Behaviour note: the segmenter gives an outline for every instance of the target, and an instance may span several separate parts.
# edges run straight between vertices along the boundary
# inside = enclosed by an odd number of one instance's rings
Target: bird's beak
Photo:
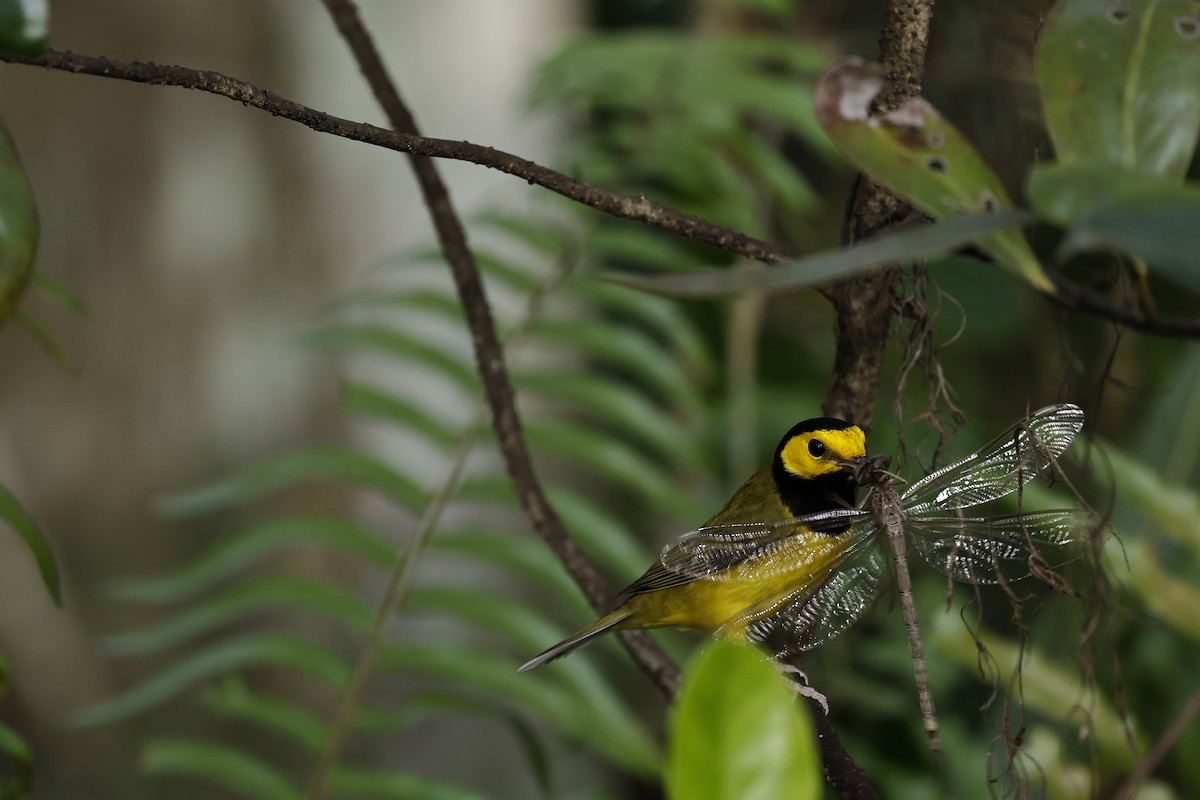
[[[874,482],[873,474],[878,471],[886,470],[891,461],[891,454],[884,453],[882,454],[870,455],[838,462],[839,466],[852,474],[856,482],[860,485],[865,485]]]

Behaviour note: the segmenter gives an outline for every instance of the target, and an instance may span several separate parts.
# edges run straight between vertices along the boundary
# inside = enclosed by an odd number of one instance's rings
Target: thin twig
[[[1200,713],[1200,689],[1190,696],[1153,746],[1127,779],[1113,795],[1114,800],[1129,800],[1135,792],[1153,772],[1186,729]]]
[[[892,266],[836,284],[829,293],[837,316],[837,332],[834,371],[824,407],[827,415],[847,419],[865,428],[871,426],[891,317],[892,287],[898,276],[897,268]],[[881,33],[880,48],[884,77],[883,87],[873,102],[873,111],[879,112],[893,109],[920,93],[934,0],[889,0]],[[864,178],[856,183],[842,239],[847,242],[866,240],[910,213],[904,200],[873,181]]]
[[[627,195],[592,186],[513,154],[469,142],[424,137],[407,128],[388,129],[340,118],[305,106],[244,81],[217,72],[139,62],[123,62],[50,49],[35,59],[24,59],[9,55],[0,56],[0,60],[142,83],[175,86],[217,94],[326,133],[414,155],[467,161],[512,175],[614,216],[637,221],[768,264],[781,263],[793,257],[783,249],[736,231],[663,206],[644,197]],[[379,98],[382,87],[378,78],[366,73]]]
[[[612,599],[602,576],[568,532],[547,499],[536,476],[525,442],[495,325],[475,259],[468,246],[465,232],[434,162],[424,157],[413,157],[411,163],[430,212],[438,238],[463,305],[500,450],[517,495],[536,532],[547,542],[595,608],[602,609]],[[417,133],[416,121],[399,95],[351,0],[323,0],[393,127],[412,141],[425,141]],[[668,698],[674,694],[678,679],[678,669],[645,632],[625,631],[620,636],[636,662]],[[524,162],[545,172],[553,171]]]
[[[636,221],[688,239],[707,243],[724,251],[769,264],[784,263],[798,257],[784,249],[726,227],[666,207],[640,196],[627,195],[592,186],[513,154],[469,142],[438,139],[347,120],[305,106],[238,79],[217,72],[139,62],[125,62],[50,49],[33,60],[0,54],[0,61],[142,83],[192,89],[223,96],[321,132],[412,155],[471,162],[509,174],[616,217]],[[1147,316],[1144,312],[1115,304],[1052,273],[1059,294],[1049,298],[1062,307],[1109,319],[1145,333],[1179,338],[1200,338],[1200,320]],[[859,367],[853,361],[840,365],[836,373],[849,377],[848,385],[831,387],[826,406],[836,416],[868,423],[871,415],[861,416],[859,403],[849,402],[855,397],[875,393],[869,382],[854,384],[853,375],[869,375],[874,368],[869,360]],[[865,298],[854,307],[869,318],[879,315],[884,292]],[[858,205],[872,205],[870,186],[859,194],[869,196]],[[888,218],[875,211],[871,216]]]

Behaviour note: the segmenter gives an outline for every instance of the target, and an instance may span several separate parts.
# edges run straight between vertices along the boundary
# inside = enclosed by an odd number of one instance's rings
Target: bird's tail
[[[618,625],[629,617],[631,613],[628,609],[620,608],[605,616],[561,642],[551,647],[519,667],[518,671],[523,672],[536,668],[565,655]]]

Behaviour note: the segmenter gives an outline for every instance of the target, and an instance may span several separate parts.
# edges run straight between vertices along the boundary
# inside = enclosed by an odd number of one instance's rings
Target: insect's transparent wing
[[[805,516],[779,523],[751,523],[701,527],[663,548],[659,563],[667,572],[692,579],[718,579],[730,575],[733,567],[751,560],[762,565],[759,577],[767,578],[776,573],[795,569],[797,565],[793,558],[759,558],[796,547],[796,537],[804,531],[832,535],[844,534],[855,520],[869,519],[869,515],[856,509],[839,509]],[[739,576],[743,579],[752,577],[743,571]],[[797,552],[796,557],[802,558],[803,554]]]
[[[879,593],[882,579],[888,568],[888,556],[881,544],[884,540],[871,523],[865,523],[863,532],[856,532],[847,553],[827,579],[815,589],[808,587],[791,595],[768,611],[762,612],[746,626],[748,636],[772,649],[778,658],[786,658],[816,647],[837,636],[852,626],[873,603]]]
[[[911,485],[903,495],[903,504],[910,518],[925,511],[969,508],[1006,496],[1030,481],[1065,451],[1083,426],[1084,416],[1081,408],[1072,404],[1060,404],[1039,409],[983,448],[967,457],[940,469]]]
[[[1078,548],[1070,548],[1072,544],[1086,539],[1088,532],[1099,523],[1093,513],[1079,509],[1068,509],[1033,512],[1011,516],[971,517],[948,515],[911,520],[908,527],[909,539],[927,562],[936,569],[956,581],[977,584],[990,584],[1021,579],[1031,574],[1031,557],[1051,567],[1060,565],[1079,555]]]

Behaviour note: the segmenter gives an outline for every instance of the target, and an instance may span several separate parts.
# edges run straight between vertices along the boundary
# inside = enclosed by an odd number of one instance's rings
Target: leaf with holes
[[[964,214],[989,213],[1014,207],[998,176],[962,134],[921,97],[913,97],[894,110],[874,114],[871,104],[883,86],[882,67],[848,56],[832,63],[819,79],[814,102],[818,120],[838,150],[866,175],[906,199],[915,207],[938,220]],[[1021,232],[1001,230],[981,233],[974,242],[1005,268],[1043,292],[1053,292],[1053,286]]]
[[[1200,129],[1200,8],[1194,0],[1060,0],[1049,16],[1039,42],[1037,73],[1045,119],[1059,162],[1066,165],[1081,163],[1116,166],[1139,174],[1181,181],[1188,171]]]

